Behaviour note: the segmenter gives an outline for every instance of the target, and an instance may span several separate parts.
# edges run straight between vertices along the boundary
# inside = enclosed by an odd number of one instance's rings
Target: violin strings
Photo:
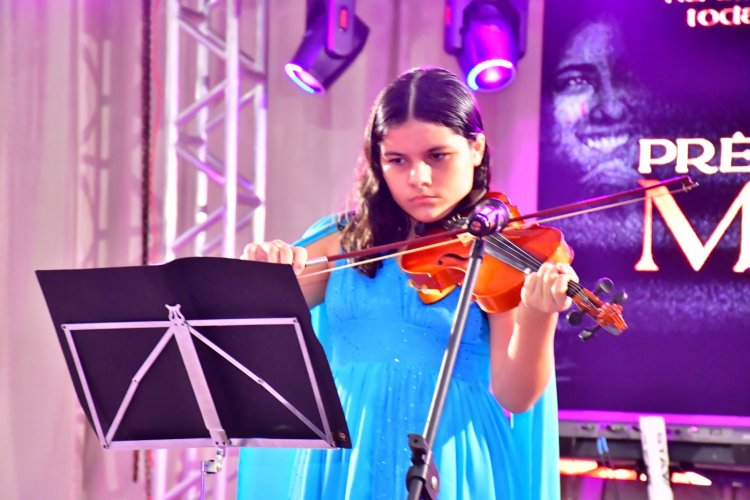
[[[488,252],[494,257],[522,272],[528,270],[537,271],[543,263],[501,234],[495,233],[485,240],[488,244]],[[583,291],[583,287],[578,283],[571,280],[568,285],[568,295],[572,297],[577,296],[591,306],[597,309],[597,307]]]
[[[542,263],[537,259],[519,247],[508,240],[503,236],[498,234],[494,234],[485,240],[488,245],[488,250],[491,255],[522,272],[528,269],[534,271],[538,270]]]

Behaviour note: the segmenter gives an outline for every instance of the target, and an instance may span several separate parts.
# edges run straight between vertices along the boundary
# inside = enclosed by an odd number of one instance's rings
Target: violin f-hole
[[[469,260],[469,257],[464,257],[460,255],[453,253],[447,253],[440,257],[437,261],[439,265],[447,265],[444,261],[445,258],[450,258],[455,259],[462,262],[465,262]]]

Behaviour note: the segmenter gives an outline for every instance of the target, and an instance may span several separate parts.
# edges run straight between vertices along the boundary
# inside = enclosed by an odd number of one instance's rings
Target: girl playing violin
[[[490,157],[477,104],[471,93],[454,74],[439,68],[418,68],[402,74],[377,96],[366,131],[364,149],[366,164],[359,185],[359,203],[353,214],[319,220],[295,246],[279,240],[245,246],[243,259],[292,264],[309,307],[316,307],[321,319],[317,332],[328,356],[354,444],[352,450],[242,450],[238,496],[248,498],[261,490],[266,498],[344,499],[393,499],[406,497],[405,476],[410,465],[407,435],[423,431],[460,291],[456,290],[431,305],[422,302],[395,258],[305,278],[308,259],[413,239],[423,229],[473,205],[489,188]],[[565,291],[576,275],[568,265],[547,263],[525,277],[519,305],[510,311],[488,314],[472,304],[433,449],[440,478],[440,499],[559,498],[557,411],[554,371],[553,340],[558,313],[571,305]]]

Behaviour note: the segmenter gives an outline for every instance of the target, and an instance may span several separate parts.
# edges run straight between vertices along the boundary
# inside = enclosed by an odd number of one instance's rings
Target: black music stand
[[[76,270],[45,270],[37,273],[80,404],[104,449],[136,449],[198,447],[216,447],[219,460],[227,447],[351,448],[349,432],[325,354],[312,329],[310,315],[291,266],[209,257],[182,258],[163,265]]]

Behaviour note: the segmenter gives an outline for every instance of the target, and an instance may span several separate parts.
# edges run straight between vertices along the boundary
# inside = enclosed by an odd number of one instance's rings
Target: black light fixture
[[[489,91],[502,89],[512,81],[517,71],[518,63],[525,53],[526,49],[528,10],[528,0],[445,0],[444,50],[448,53],[456,56],[466,79],[466,83],[472,90]]]
[[[353,61],[363,48],[370,30],[355,13],[355,0],[307,0],[306,25],[304,37],[298,49],[290,62],[285,65],[285,71],[292,81],[308,93],[320,93],[329,87]]]

